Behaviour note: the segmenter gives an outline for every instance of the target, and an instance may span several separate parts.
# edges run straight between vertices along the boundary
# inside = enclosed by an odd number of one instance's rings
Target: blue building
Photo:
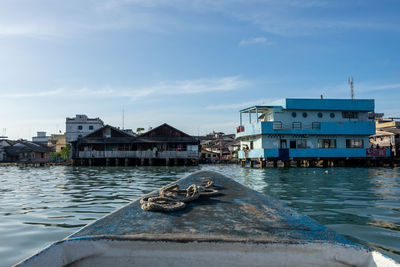
[[[338,159],[361,158],[381,156],[387,156],[387,150],[382,151],[370,148],[369,136],[375,134],[374,109],[374,100],[366,99],[300,99],[286,98],[267,105],[250,107],[240,111],[240,125],[237,129],[236,138],[241,141],[241,149],[238,157],[243,160],[257,160],[262,161],[279,159],[285,161],[307,159]]]

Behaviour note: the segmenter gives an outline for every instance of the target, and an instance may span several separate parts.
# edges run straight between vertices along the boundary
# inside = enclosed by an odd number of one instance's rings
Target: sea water
[[[296,168],[278,169],[274,168],[258,169],[241,168],[237,165],[202,165],[195,167],[69,167],[64,166],[46,167],[0,167],[0,266],[12,265],[54,242],[63,238],[89,223],[157,188],[183,177],[191,172],[203,169],[218,171],[255,190],[286,202],[289,206],[309,216],[352,241],[359,244],[367,245],[400,262],[400,168]]]

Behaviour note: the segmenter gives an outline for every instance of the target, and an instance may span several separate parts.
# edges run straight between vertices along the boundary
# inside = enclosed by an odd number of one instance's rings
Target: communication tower
[[[353,78],[351,75],[348,79],[348,83],[350,84],[351,94],[351,99],[354,99],[354,89],[353,82]]]

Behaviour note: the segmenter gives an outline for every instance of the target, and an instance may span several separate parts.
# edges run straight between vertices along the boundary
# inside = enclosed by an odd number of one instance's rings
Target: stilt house
[[[138,165],[189,165],[198,164],[198,149],[199,141],[187,134],[167,124],[163,124],[139,136],[134,136],[117,128],[107,125],[83,137],[72,143],[73,151],[73,160],[75,165],[112,165],[116,166],[121,165],[127,166]]]

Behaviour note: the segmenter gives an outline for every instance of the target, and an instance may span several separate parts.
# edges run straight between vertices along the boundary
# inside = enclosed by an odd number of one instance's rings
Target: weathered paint
[[[221,195],[217,197],[205,198],[189,203],[184,210],[170,213],[148,212],[141,210],[140,203],[136,201],[121,209],[85,227],[69,237],[71,238],[87,236],[108,235],[119,236],[134,235],[146,233],[151,234],[171,236],[175,234],[191,236],[212,238],[218,236],[251,240],[263,240],[270,242],[288,243],[313,241],[334,242],[349,244],[349,242],[320,224],[288,207],[281,202],[243,186],[235,181],[215,172],[198,172],[178,181],[180,187],[186,187],[194,183],[198,185],[203,177],[212,177],[220,189]]]
[[[194,265],[196,256],[191,254],[184,254],[188,251],[198,251],[197,256],[207,257],[211,255],[217,258],[232,253],[239,259],[246,259],[250,265],[254,265],[251,259],[255,257],[248,253],[260,250],[258,261],[265,260],[266,255],[270,253],[273,261],[278,261],[287,266],[289,262],[285,261],[285,253],[302,255],[298,249],[308,251],[307,261],[302,264],[310,263],[315,256],[325,254],[314,251],[317,247],[336,248],[330,252],[329,259],[334,261],[340,258],[350,249],[364,253],[367,261],[369,251],[356,245],[308,217],[301,214],[275,199],[252,190],[218,173],[207,171],[199,171],[176,182],[182,187],[186,187],[194,183],[199,185],[202,178],[211,177],[214,181],[221,194],[210,198],[202,198],[190,203],[184,210],[170,213],[156,212],[150,212],[141,210],[139,201],[137,200],[83,228],[65,239],[56,243],[34,256],[24,261],[21,265],[39,266],[49,261],[48,257],[53,257],[58,266],[77,262],[83,259],[93,259],[95,263],[97,258],[110,261],[113,254],[114,261],[123,264],[132,264],[131,260],[136,260],[135,264],[144,263],[151,256],[158,260],[158,266],[163,264],[162,255],[177,260],[189,260],[188,265]],[[145,255],[136,255],[137,251],[146,246]],[[216,262],[212,265],[229,266],[228,261],[221,265]],[[270,251],[274,251],[281,254],[279,258]],[[216,251],[220,251],[220,255],[215,255]],[[214,252],[212,247],[219,247]],[[155,195],[156,191],[148,195]],[[185,264],[173,264],[181,266]],[[243,253],[243,257],[238,257]],[[158,247],[162,245],[163,249]]]

